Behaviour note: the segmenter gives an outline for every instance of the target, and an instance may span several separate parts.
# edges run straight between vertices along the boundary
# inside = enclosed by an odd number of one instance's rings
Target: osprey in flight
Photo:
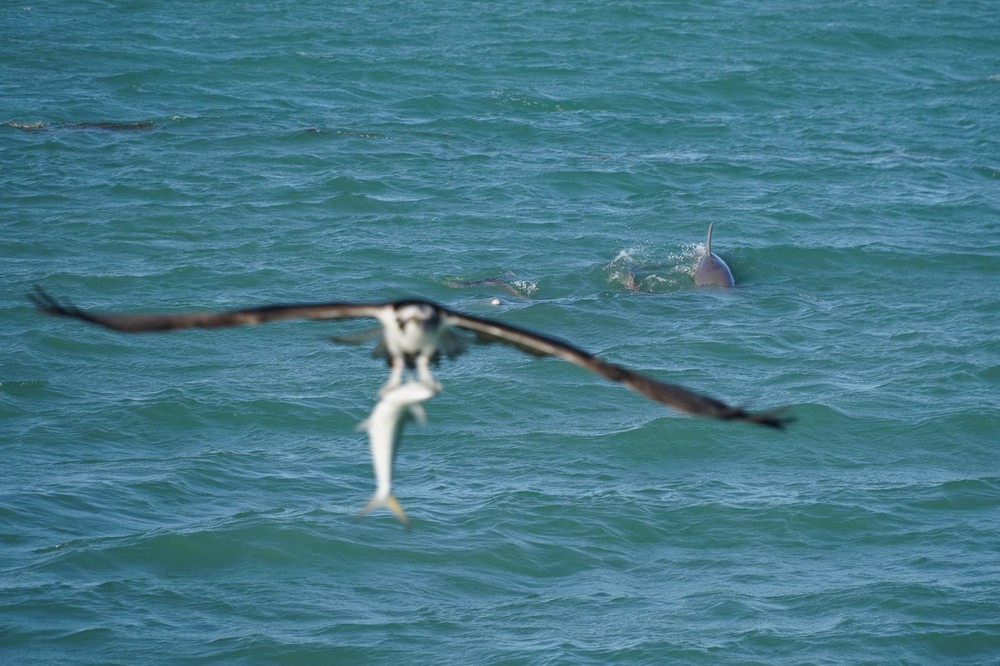
[[[256,324],[285,319],[320,319],[373,318],[381,324],[381,339],[375,353],[386,356],[391,368],[390,378],[382,390],[382,396],[400,386],[405,368],[416,368],[419,380],[436,390],[440,388],[430,371],[430,366],[442,356],[453,357],[462,352],[469,340],[461,331],[471,332],[475,343],[499,342],[510,345],[535,356],[553,356],[572,363],[682,412],[719,419],[745,421],[780,429],[792,419],[781,416],[781,410],[754,414],[675,384],[665,383],[603,360],[561,340],[498,321],[464,314],[424,300],[403,300],[380,303],[317,303],[268,305],[256,308],[219,312],[145,313],[97,313],[80,309],[68,302],[59,302],[38,287],[28,297],[41,312],[78,319],[123,332],[147,332],[194,328],[213,328]],[[336,337],[339,342],[358,342],[373,339],[373,334]]]

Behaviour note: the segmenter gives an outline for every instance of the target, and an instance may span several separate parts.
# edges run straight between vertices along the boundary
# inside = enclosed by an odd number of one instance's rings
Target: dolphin
[[[440,389],[436,383],[409,381],[383,393],[369,417],[358,425],[356,429],[368,432],[373,469],[376,480],[376,491],[370,500],[358,513],[359,518],[380,507],[385,507],[391,510],[401,524],[408,528],[410,524],[407,515],[391,490],[392,466],[404,423],[415,416],[422,424],[427,419],[422,404],[436,395]]]
[[[444,283],[448,286],[455,288],[464,288],[480,286],[494,286],[506,291],[514,296],[523,297],[526,295],[510,281],[517,275],[512,271],[507,271],[501,275],[481,279],[471,280],[449,280]]]
[[[729,268],[723,260],[711,250],[712,230],[715,223],[711,223],[708,229],[704,255],[700,260],[694,272],[694,280],[696,285],[715,285],[729,287],[735,287],[735,282]]]

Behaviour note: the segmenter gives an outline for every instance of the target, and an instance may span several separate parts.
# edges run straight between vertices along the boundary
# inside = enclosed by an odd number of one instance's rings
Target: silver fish
[[[368,433],[373,469],[376,481],[376,491],[372,498],[358,513],[359,518],[378,508],[387,507],[405,527],[409,527],[409,519],[397,499],[392,493],[392,465],[405,422],[414,417],[423,424],[427,420],[422,404],[436,395],[440,389],[439,384],[417,381],[409,381],[384,392],[368,418],[357,426]]]

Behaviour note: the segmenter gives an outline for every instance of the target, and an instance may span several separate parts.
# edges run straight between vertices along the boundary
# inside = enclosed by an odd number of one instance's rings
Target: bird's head
[[[403,303],[397,307],[395,313],[400,329],[406,329],[415,324],[426,330],[436,329],[439,325],[441,320],[440,314],[436,308],[429,304],[425,303]]]

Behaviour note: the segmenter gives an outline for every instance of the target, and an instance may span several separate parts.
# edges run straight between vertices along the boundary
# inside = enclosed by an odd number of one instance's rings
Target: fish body
[[[387,507],[404,526],[409,526],[409,518],[392,492],[392,471],[394,459],[405,423],[414,417],[422,423],[427,419],[422,404],[437,395],[439,388],[437,384],[418,381],[408,381],[384,392],[368,418],[358,425],[358,429],[366,431],[368,435],[374,475],[376,482],[376,490],[370,501],[361,510],[357,516],[363,516],[378,508]]]

